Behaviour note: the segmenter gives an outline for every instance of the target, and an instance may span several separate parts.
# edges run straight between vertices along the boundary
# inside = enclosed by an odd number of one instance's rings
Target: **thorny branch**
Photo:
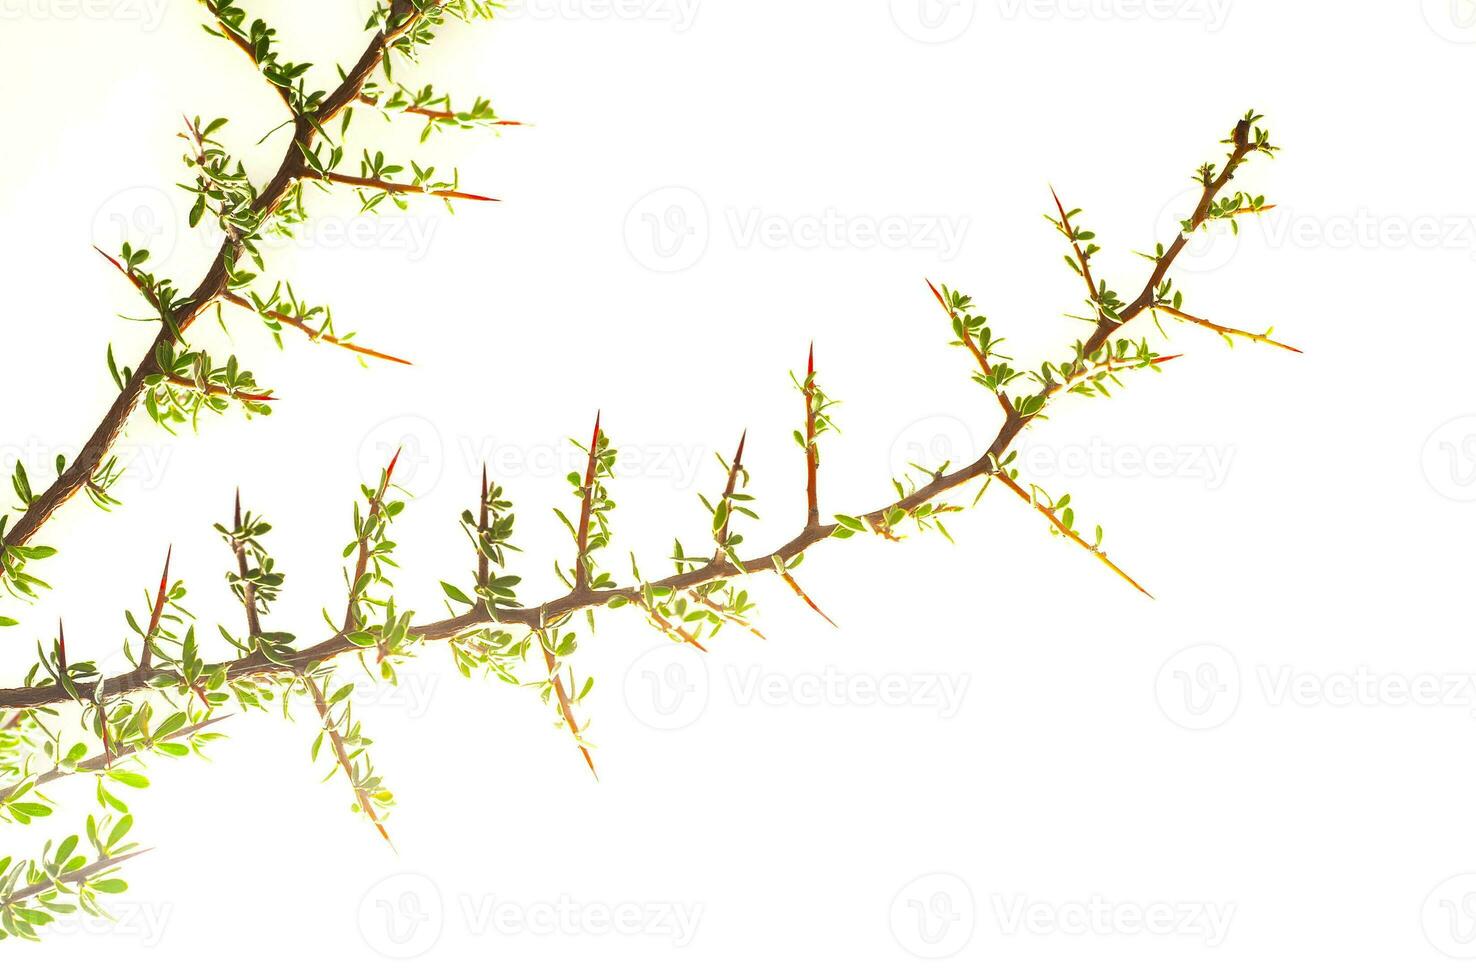
[[[448,599],[471,607],[462,614],[419,624],[374,589],[390,585],[382,570],[394,546],[384,532],[404,504],[390,499],[398,452],[356,509],[347,610],[332,636],[301,649],[290,635],[263,632],[260,616],[281,582],[258,540],[267,527],[242,514],[238,492],[229,539],[236,562],[231,579],[245,610],[248,632],[236,658],[207,664],[199,656],[193,628],[181,639],[162,627],[166,607],[184,594],[169,583],[169,557],[150,614],[135,669],[106,679],[67,654],[64,633],[24,687],[0,691],[0,708],[19,711],[0,724],[0,738],[37,729],[69,703],[91,712],[104,753],[84,760],[80,745],[64,757],[58,738],[50,738],[55,764],[43,772],[28,764],[17,782],[0,791],[0,806],[21,822],[51,813],[48,805],[19,798],[71,772],[93,772],[119,781],[131,780],[119,763],[182,740],[197,748],[232,693],[247,708],[304,690],[312,699],[323,729],[313,753],[326,740],[354,791],[355,803],[388,842],[382,812],[392,799],[362,755],[367,744],[346,708],[353,686],[327,687],[337,657],[376,648],[376,671],[389,682],[414,644],[449,639],[463,673],[474,663],[515,684],[509,664],[536,649],[542,654],[544,699],[552,701],[592,773],[596,768],[576,711],[594,681],[578,687],[568,662],[576,643],[563,627],[578,613],[629,605],[640,610],[665,635],[703,651],[701,624],[733,623],[750,630],[748,598],[730,583],[771,571],[819,615],[825,615],[794,578],[794,569],[815,544],[869,532],[895,542],[904,521],[948,534],[938,517],[962,509],[944,498],[972,481],[996,479],[1048,520],[1051,530],[1083,548],[1141,593],[1148,592],[1102,551],[1102,529],[1090,541],[1076,529],[1069,494],[1054,500],[1011,468],[1014,440],[1063,393],[1109,394],[1103,382],[1141,368],[1156,370],[1172,359],[1113,335],[1146,312],[1294,352],[1288,345],[1184,313],[1168,274],[1190,236],[1209,222],[1267,210],[1261,199],[1222,193],[1248,155],[1275,151],[1251,113],[1233,129],[1224,169],[1208,163],[1199,170],[1202,197],[1174,240],[1151,257],[1153,269],[1138,296],[1126,304],[1090,271],[1096,244],[1054,193],[1057,227],[1072,245],[1067,260],[1086,284],[1093,332],[1076,346],[1072,360],[1025,375],[997,351],[1000,342],[962,294],[927,284],[951,321],[956,345],[966,348],[1004,417],[987,451],[959,468],[930,470],[923,485],[896,483],[897,499],[865,514],[821,519],[819,438],[837,430],[828,415],[835,404],[819,385],[813,343],[798,388],[806,403],[803,429],[793,433],[805,456],[804,524],[788,542],[765,554],[742,558],[733,515],[757,516],[747,506],[744,432],[713,513],[714,557],[692,558],[676,543],[676,573],[646,581],[632,562],[635,584],[619,585],[592,557],[609,543],[607,478],[613,476],[614,450],[597,414],[584,474],[569,475],[581,504],[576,524],[564,518],[575,541],[575,565],[565,593],[533,606],[518,606],[512,589],[521,579],[501,574],[513,526],[509,506],[483,470],[478,507],[461,518],[478,551],[473,598],[443,582]],[[384,179],[396,169],[366,155],[364,178],[346,177],[324,166],[312,147],[324,124],[356,101],[445,121],[450,110],[431,94],[366,95],[364,88],[388,47],[430,8],[395,0],[394,14],[338,88],[322,98],[306,95],[294,73],[263,56],[266,28],[243,29],[238,7],[211,3],[227,36],[263,70],[293,114],[294,141],[271,184],[251,203],[266,214],[287,200],[301,180],[351,184],[368,190],[490,200],[433,182],[417,167],[414,185]],[[334,337],[295,305],[241,295],[228,283],[241,242],[229,234],[211,270],[190,297],[175,306],[161,284],[136,270],[136,254],[114,263],[155,308],[162,323],[157,345],[132,374],[85,451],[44,494],[32,496],[4,544],[22,546],[72,494],[93,484],[97,468],[153,375],[216,395],[243,397],[233,386],[173,374],[159,364],[201,311],[226,302],[366,356],[404,362]],[[130,817],[104,839],[89,825],[100,857],[89,864],[78,857],[50,872],[30,861],[26,885],[0,883],[0,932],[22,935],[40,919],[14,920],[29,901],[65,884],[108,891],[103,875],[125,857],[109,850],[132,824]],[[142,692],[195,694],[204,708],[155,724],[149,700],[136,705],[125,696]],[[209,130],[194,127],[196,142],[203,145]],[[1033,392],[1017,394],[1022,379],[1033,383]],[[525,631],[518,641],[502,627]]]

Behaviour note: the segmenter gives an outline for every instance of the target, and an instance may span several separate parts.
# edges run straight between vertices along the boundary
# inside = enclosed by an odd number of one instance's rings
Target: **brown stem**
[[[65,884],[76,884],[109,870],[153,850],[149,848],[130,852],[124,855],[110,857],[90,864],[73,872],[60,876],[59,881]],[[15,891],[0,900],[0,908],[7,907],[45,893],[53,889],[56,885],[51,880],[47,880]]]
[[[232,545],[237,561],[238,571],[242,584],[242,599],[247,620],[249,636],[253,646],[262,632],[257,605],[255,587],[248,579],[248,567],[245,543],[236,539]],[[242,528],[242,514],[239,487],[235,494],[234,515],[234,527],[239,535]]]
[[[594,591],[576,589],[563,596],[533,607],[499,610],[495,617],[479,607],[457,617],[413,626],[410,633],[427,642],[453,639],[491,624],[518,625],[534,631],[576,612],[604,607],[618,598],[635,604],[645,595],[640,587]],[[794,538],[768,555],[736,563],[724,557],[648,585],[677,592],[748,574],[782,571],[787,563],[833,535],[838,526],[809,522]],[[897,509],[911,515],[920,506],[976,480],[999,473],[998,463],[1030,421],[1016,413],[1009,413],[988,449],[974,462],[948,473],[941,473],[909,495],[859,517],[875,525]],[[207,672],[224,665],[230,677],[237,678],[297,671],[357,649],[340,634],[286,658],[281,664],[258,653],[207,668]],[[1143,293],[1124,310],[1124,324],[1152,306],[1154,294],[1188,241],[1183,233],[1156,264]],[[68,697],[56,684],[0,691],[0,708],[25,709],[64,702]],[[1190,224],[1191,230],[1202,224],[1212,201],[1251,148],[1244,125],[1236,130],[1236,146],[1225,172],[1207,186]],[[172,676],[162,672],[138,670],[109,679],[107,686],[120,694],[146,689],[152,680]],[[1086,355],[1096,352],[1122,323],[1103,318],[1083,348]],[[1039,394],[1047,398],[1062,387],[1059,381],[1043,386]]]
[[[1066,525],[1062,519],[1058,517],[1054,509],[1048,508],[1023,488],[1004,471],[995,474],[997,479],[1051,522],[1058,532],[1092,554],[1116,574],[1148,598],[1155,598],[1126,572],[1110,560],[1107,555],[1094,545],[1090,544],[1078,533]]]
[[[161,578],[147,631],[143,639],[143,647],[140,659],[140,669],[149,669],[152,658],[152,645],[161,621],[168,594],[168,582],[170,565],[172,560],[172,546],[170,546]]]
[[[107,753],[98,754],[81,762],[73,769],[55,768],[37,777],[33,783],[37,788],[78,772],[97,772],[109,767],[112,761],[124,759],[153,746],[136,744],[123,747],[110,757]],[[186,727],[159,741],[164,742],[180,741],[222,722],[233,716],[223,715]],[[0,805],[7,801],[23,783],[22,781],[0,789]]]
[[[418,185],[393,182],[375,178],[358,177],[334,172],[318,175],[317,178],[333,183],[379,190],[387,193],[410,194],[421,194],[447,199],[500,203],[500,199],[454,190],[430,190]]]
[[[812,341],[809,351],[806,380],[802,390],[805,398],[806,422],[807,510],[807,529],[819,526],[818,483],[819,454],[817,442],[816,397],[814,345]]]
[[[746,445],[746,429],[743,434],[728,473],[727,481],[722,500],[729,505],[717,535],[719,550],[717,557],[721,557],[726,548],[729,537],[729,528],[732,516],[732,506],[731,499],[736,492],[738,479],[742,469],[742,461]]]
[[[448,120],[457,120],[457,115],[454,111],[438,109],[428,107],[408,105],[395,110],[385,110],[417,115],[435,119]],[[498,126],[518,127],[526,124],[518,121],[504,120],[489,120],[487,124]],[[379,99],[367,96],[359,95],[359,101],[370,106],[379,107]]]
[[[389,488],[402,449],[398,449],[384,473],[377,492],[371,500],[368,512],[364,520],[358,541],[358,553],[355,572],[350,584],[350,592],[343,629],[344,634],[353,631],[359,627],[358,606],[358,584],[367,571],[370,554],[369,550],[370,524],[378,515],[385,496]]]
[[[1155,305],[1153,308],[1177,319],[1209,329],[1223,337],[1236,337],[1246,339],[1256,343],[1263,343],[1286,351],[1301,354],[1305,352],[1298,348],[1270,339],[1269,332],[1262,334],[1255,334],[1242,330],[1220,325],[1206,319],[1191,315],[1170,305]]]
[[[601,426],[601,414],[598,412],[589,449],[587,468],[581,492],[582,500],[576,541],[577,553],[574,591],[582,593],[588,590],[589,574],[589,552],[588,541],[592,515],[599,454],[599,445],[602,433]]]
[[[268,394],[257,394],[235,391],[220,385],[212,383],[207,383],[202,387],[197,381],[178,375],[165,375],[164,379],[168,384],[197,391],[214,396],[221,396],[245,402],[267,403],[278,401],[275,397]]]
[[[221,299],[285,325],[294,326],[314,341],[327,343],[349,351],[373,358],[408,366],[413,366],[410,361],[372,349],[348,342],[326,332],[326,326],[322,329],[315,328],[303,319],[268,309],[259,309],[247,299],[231,292],[224,292]]]
[[[1051,192],[1060,216],[1060,228],[1071,244],[1077,260],[1080,273],[1084,279],[1091,299],[1094,305],[1100,302],[1099,291],[1090,271],[1089,261],[1084,251],[1080,246],[1066,211],[1053,186]]]
[[[537,632],[540,645],[545,657],[549,678],[553,685],[561,714],[575,739],[576,744],[592,774],[598,779],[598,774],[590,752],[580,739],[580,728],[575,717],[572,704],[562,679],[558,672],[557,662],[553,652],[549,646],[541,628]]]
[[[176,329],[181,333],[227,289],[228,268],[240,254],[239,243],[227,238],[204,277],[182,307],[173,314],[174,325],[163,324],[153,343],[72,463],[45,492],[37,497],[5,535],[4,544],[9,547],[27,544],[64,504],[87,486],[108,455],[145,391],[144,378],[160,373],[155,352],[161,343],[174,347]],[[371,75],[379,66],[389,45],[405,33],[421,16],[420,12],[406,5],[394,27],[376,34],[337,88],[323,101],[315,120],[323,128],[357,98]],[[253,210],[265,216],[274,212],[303,173],[305,158],[302,147],[311,145],[318,133],[311,122],[299,118],[295,123],[293,137],[275,175],[252,203]]]
[[[303,680],[313,699],[338,764],[351,784],[357,802],[363,812],[371,821],[385,841],[394,846],[366,791],[360,786],[353,773],[353,764],[344,741],[331,718],[331,710],[320,687],[312,677],[304,675]]]

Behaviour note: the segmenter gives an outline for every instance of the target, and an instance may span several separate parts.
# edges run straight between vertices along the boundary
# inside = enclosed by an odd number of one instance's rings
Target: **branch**
[[[805,400],[806,427],[807,517],[807,529],[819,526],[818,485],[819,452],[817,442],[817,415],[820,407],[816,404],[818,392],[815,380],[815,368],[814,345],[812,341],[809,352],[806,377],[802,390]]]
[[[327,324],[321,329],[315,328],[305,320],[270,309],[260,309],[249,300],[233,292],[226,292],[220,297],[225,301],[283,324],[295,327],[315,342],[323,342],[366,356],[407,366],[413,366],[410,361],[345,341],[327,332]]]
[[[592,774],[598,779],[598,774],[590,752],[582,740],[580,727],[575,717],[572,704],[559,671],[555,655],[549,644],[542,628],[536,628],[535,632],[544,656],[550,682],[553,686],[561,714],[576,742],[578,748]]]
[[[1198,325],[1214,331],[1228,341],[1232,338],[1242,338],[1257,343],[1263,343],[1292,353],[1303,354],[1304,350],[1270,339],[1271,329],[1262,334],[1254,334],[1246,331],[1220,325],[1210,321],[1184,312],[1171,305],[1153,306],[1154,311],[1160,311],[1179,320]]]
[[[587,593],[590,579],[589,556],[589,536],[594,499],[601,436],[601,414],[598,412],[589,448],[587,468],[581,491],[582,501],[576,541],[577,551],[574,591],[578,593]]]
[[[1099,560],[1125,581],[1150,599],[1154,597],[1135,580],[1109,559],[1107,555],[1096,545],[1090,544],[1077,532],[1057,515],[1056,510],[1040,503],[1032,493],[1027,492],[1008,474],[1002,470],[995,475],[1004,485],[1048,519],[1059,533],[1094,555]]]
[[[419,185],[391,182],[376,178],[359,177],[335,172],[327,172],[313,177],[327,182],[378,190],[393,194],[423,194],[440,198],[500,203],[500,199],[454,190],[443,189],[429,190]]]
[[[328,738],[338,765],[342,769],[352,788],[359,807],[372,823],[385,841],[393,848],[393,844],[367,793],[354,774],[352,758],[342,737],[331,717],[331,708],[327,703],[321,688],[313,677],[303,674],[303,681],[313,699],[315,707],[321,719],[324,731]]]
[[[50,879],[13,892],[4,898],[3,906],[7,907],[53,890],[59,884],[76,884],[109,870],[137,857],[150,852],[152,848],[131,851],[126,854],[109,857],[85,866],[73,872],[65,874],[54,880]]]
[[[34,500],[4,537],[4,545],[11,548],[27,544],[61,507],[89,485],[96,471],[105,461],[146,390],[145,379],[158,373],[157,349],[162,343],[172,348],[177,341],[176,332],[182,333],[198,316],[217,301],[226,288],[229,269],[242,252],[239,243],[227,237],[201,282],[173,316],[173,325],[165,323],[117,397],[73,461],[51,486]],[[341,83],[323,102],[314,120],[296,119],[293,137],[275,175],[253,202],[253,210],[267,217],[285,200],[306,166],[303,148],[312,144],[319,127],[324,127],[357,98],[374,71],[380,66],[388,46],[412,28],[424,13],[411,7],[391,29],[376,34]]]

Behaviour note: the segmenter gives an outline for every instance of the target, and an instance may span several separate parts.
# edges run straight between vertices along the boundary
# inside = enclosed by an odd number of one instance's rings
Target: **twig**
[[[1116,574],[1148,598],[1155,598],[1135,580],[1112,561],[1097,546],[1090,544],[1078,533],[1057,516],[1054,510],[1043,505],[1030,493],[1026,491],[1005,472],[1001,471],[994,475],[998,480],[1049,520],[1058,532],[1092,554]]]
[[[248,299],[231,292],[224,292],[221,299],[286,325],[292,326],[300,330],[314,342],[324,342],[361,355],[407,366],[413,366],[410,361],[369,348],[345,341],[327,332],[325,327],[319,330],[300,318],[281,313],[270,309],[260,309]]]
[[[117,397],[67,469],[30,504],[4,537],[4,545],[11,547],[27,544],[62,506],[90,484],[96,471],[105,461],[146,390],[145,379],[158,373],[157,349],[162,345],[175,346],[177,330],[181,334],[200,314],[213,305],[227,288],[228,270],[242,252],[239,243],[228,236],[205,275],[184,305],[173,313],[173,325],[165,322]],[[410,30],[422,15],[421,9],[405,6],[394,26],[375,35],[336,89],[325,98],[312,121],[299,118],[294,122],[294,133],[275,175],[252,202],[252,210],[266,217],[276,211],[305,169],[303,148],[313,142],[317,127],[324,127],[357,98],[372,74],[378,69],[390,44]]]
[[[500,199],[449,189],[430,190],[418,185],[393,182],[375,178],[360,177],[334,172],[317,175],[309,173],[304,175],[334,183],[378,190],[388,193],[421,194],[441,198],[496,203],[500,203]]]
[[[549,679],[554,688],[561,714],[573,737],[579,750],[592,774],[598,779],[598,774],[590,752],[582,740],[580,728],[574,714],[573,707],[559,671],[556,659],[542,628],[535,630],[545,658]]]
[[[577,553],[574,589],[576,593],[587,593],[590,576],[589,561],[589,534],[592,515],[599,456],[599,446],[602,434],[601,425],[601,413],[597,413],[594,429],[589,448],[587,468],[581,492],[582,500],[576,541]]]
[[[1220,325],[1206,319],[1191,315],[1170,305],[1163,304],[1153,306],[1155,311],[1160,311],[1177,319],[1209,329],[1226,338],[1238,337],[1257,343],[1261,343],[1290,352],[1300,354],[1305,353],[1298,348],[1270,339],[1270,330],[1263,334],[1255,334],[1242,330]]]

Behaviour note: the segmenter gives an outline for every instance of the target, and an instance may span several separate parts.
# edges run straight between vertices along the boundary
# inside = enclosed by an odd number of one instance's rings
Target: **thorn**
[[[240,490],[238,486],[235,491],[234,514],[234,524],[238,530],[241,526],[241,519],[242,519]]]
[[[943,308],[946,313],[951,313],[946,301],[936,286],[930,280],[924,279],[934,296]]]
[[[403,444],[396,451],[385,472],[384,485],[388,487],[403,449]]]
[[[149,645],[160,623],[167,596],[169,573],[172,560],[172,544],[168,550],[165,564],[151,617],[148,631],[143,642],[143,652],[141,656],[141,666],[147,667],[151,660],[151,653]]]
[[[66,646],[64,630],[64,623],[59,618],[58,665],[61,674],[65,676],[68,668],[67,661]]]
[[[808,363],[808,372],[807,376],[812,378],[815,373],[815,359],[814,354],[815,346],[813,340],[810,345]]]
[[[592,437],[591,448],[592,453],[597,452],[597,447],[601,433],[601,428],[602,412],[597,411],[597,415],[594,428],[594,432]]]
[[[740,443],[735,454],[733,465],[734,469],[739,469],[741,466],[746,444],[747,430],[745,429],[740,439]]]
[[[802,600],[816,613],[826,620],[829,624],[838,629],[838,624],[827,615],[804,591],[788,571],[780,571],[781,577]]]

